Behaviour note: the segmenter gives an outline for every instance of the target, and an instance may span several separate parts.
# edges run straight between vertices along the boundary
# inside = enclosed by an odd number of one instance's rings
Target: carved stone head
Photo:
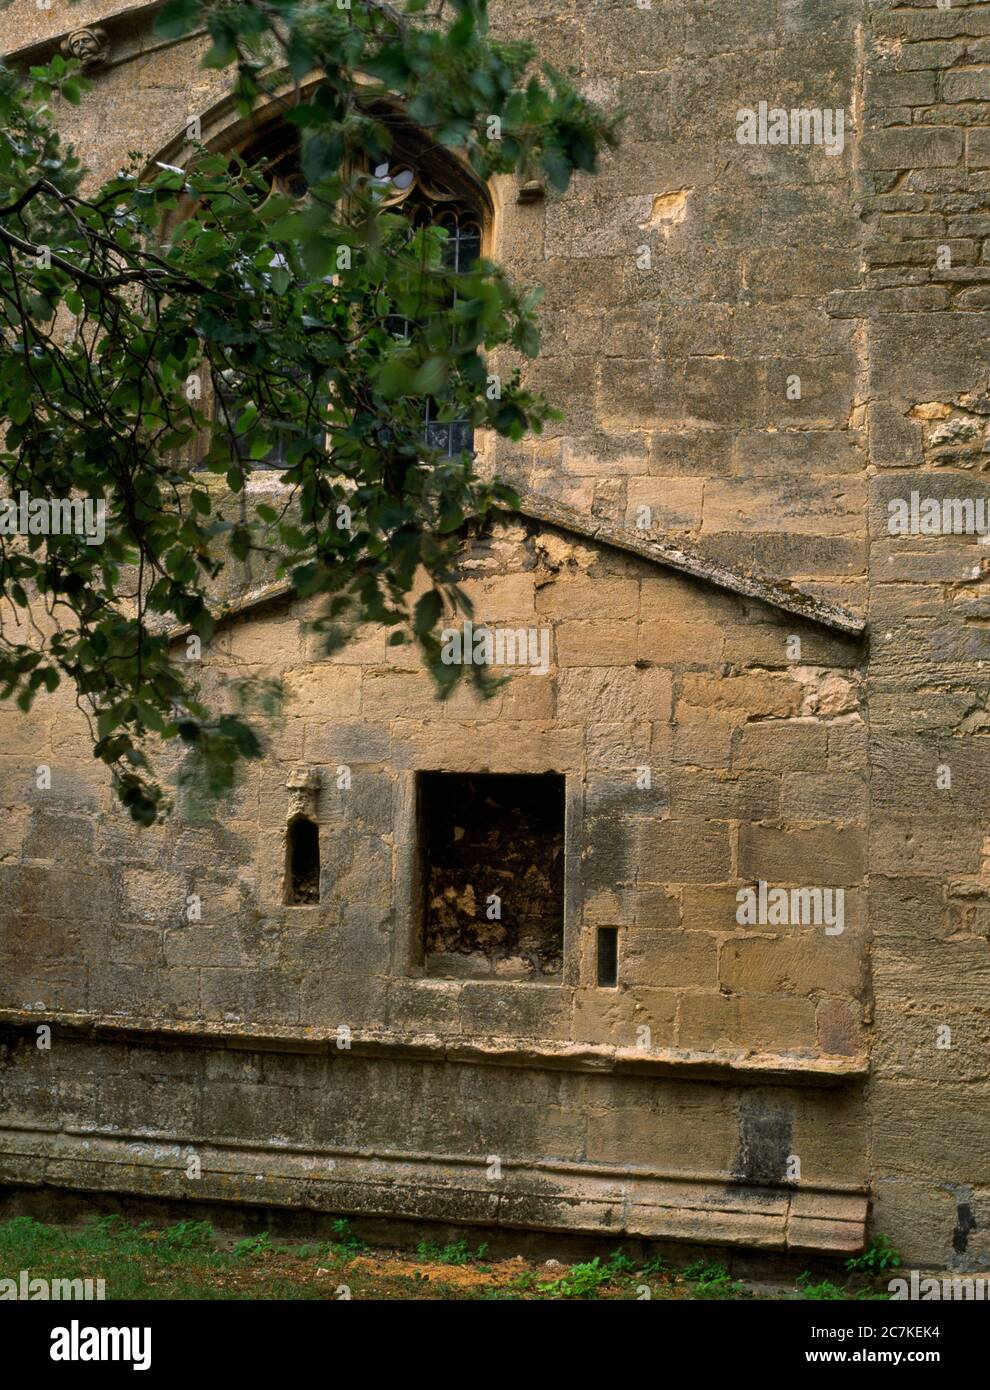
[[[63,55],[78,60],[85,69],[106,61],[109,55],[109,41],[106,31],[99,27],[76,29],[66,37],[61,46]]]
[[[286,787],[290,793],[287,819],[291,820],[298,816],[316,819],[317,797],[321,782],[320,769],[302,767],[291,770],[286,782]]]

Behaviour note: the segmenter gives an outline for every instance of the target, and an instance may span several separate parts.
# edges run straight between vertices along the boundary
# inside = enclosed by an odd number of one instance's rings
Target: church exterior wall
[[[229,621],[203,658],[208,684],[250,669],[283,675],[288,699],[268,754],[213,823],[185,804],[165,827],[134,831],[113,804],[72,704],[56,694],[25,716],[0,708],[0,1183],[80,1188],[840,1252],[883,1230],[910,1261],[974,1269],[989,1261],[988,927],[986,553],[974,534],[891,534],[890,502],[919,497],[983,499],[990,314],[990,4],[905,8],[879,0],[529,1],[493,7],[496,27],[535,39],[551,62],[580,69],[590,93],[628,109],[623,143],[594,180],[524,203],[510,180],[494,188],[493,252],[521,281],[545,284],[544,349],[529,375],[566,413],[537,441],[484,447],[482,464],[571,509],[578,531],[513,514],[466,552],[464,573],[480,621],[549,633],[547,673],[517,672],[489,703],[463,690],[441,707],[416,662],[372,631],[326,661],[305,629],[308,609],[275,596]],[[550,979],[430,975],[419,955],[417,773],[424,772],[563,774],[566,823],[562,970]],[[100,176],[137,150],[166,157],[195,113],[217,134],[228,124],[219,76],[198,72],[198,42],[155,46],[144,8],[102,3],[43,11],[18,0],[0,16],[2,47],[27,56],[86,23],[106,27],[110,53],[63,127]],[[599,522],[640,537],[647,528],[737,573],[757,570],[869,619],[862,639],[626,552],[593,535]],[[322,871],[318,905],[285,904],[285,844],[295,775],[314,773]],[[844,889],[844,929],[737,920],[739,890],[759,884]],[[739,143],[737,113],[760,106],[844,111],[844,148]],[[618,929],[618,987],[596,983],[598,928]],[[38,764],[53,767],[52,790],[35,790]],[[34,1045],[39,1024],[54,1029],[50,1054]],[[202,1179],[185,1177],[190,1151],[202,1157]]]

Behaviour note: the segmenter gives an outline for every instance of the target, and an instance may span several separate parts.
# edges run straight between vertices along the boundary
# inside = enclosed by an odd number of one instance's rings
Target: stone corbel
[[[524,205],[531,204],[544,200],[546,191],[544,183],[538,179],[533,179],[525,182],[518,189],[516,202]]]
[[[319,770],[314,768],[298,768],[291,771],[286,782],[286,787],[289,792],[288,819],[290,822],[300,816],[316,821],[317,797],[321,782]]]
[[[62,54],[67,58],[75,59],[80,62],[84,70],[106,63],[110,55],[110,43],[106,30],[100,27],[80,28],[69,33],[60,45]]]

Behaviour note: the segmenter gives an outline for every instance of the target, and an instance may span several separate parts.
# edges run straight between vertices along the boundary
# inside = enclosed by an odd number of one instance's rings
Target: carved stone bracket
[[[78,60],[84,69],[92,68],[107,61],[110,54],[110,43],[106,30],[100,27],[74,29],[61,43],[62,54],[66,57]]]
[[[290,821],[301,815],[315,821],[317,797],[321,782],[319,770],[314,768],[298,768],[291,771],[286,782],[286,787],[289,792],[288,819]]]
[[[524,205],[539,202],[545,198],[545,186],[541,180],[535,179],[523,183],[519,188],[517,194],[517,202]]]

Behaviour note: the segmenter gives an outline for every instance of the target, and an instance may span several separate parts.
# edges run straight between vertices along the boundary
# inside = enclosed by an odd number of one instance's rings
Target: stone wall
[[[896,497],[986,499],[986,389],[990,372],[990,208],[990,5],[876,8],[870,16],[860,188],[864,221],[864,277],[856,296],[836,296],[836,313],[860,312],[870,343],[870,614],[874,640],[866,692],[871,724],[871,917],[876,1011],[871,1102],[877,1224],[891,1231],[915,1259],[933,1250],[960,1267],[984,1266],[990,1258],[986,1199],[990,1190],[990,1016],[990,863],[987,858],[989,745],[987,551],[976,535],[889,535],[889,502]]]
[[[844,107],[850,118],[859,98],[859,5],[846,0],[656,0],[646,9],[629,0],[525,0],[494,11],[496,23],[541,45],[557,64],[579,66],[589,95],[627,111],[621,147],[605,159],[601,174],[541,203],[519,206],[506,196],[496,251],[520,278],[545,285],[545,342],[530,378],[554,398],[569,401],[565,420],[526,449],[500,449],[499,468],[587,510],[636,525],[639,507],[649,507],[658,530],[702,538],[725,561],[805,580],[855,605],[862,601],[865,566],[865,356],[858,324],[827,313],[828,293],[858,285],[861,229],[856,202],[854,133],[838,158],[816,149],[745,147],[737,142],[737,110],[758,105]],[[800,399],[787,385],[800,376]]]
[[[859,1098],[866,980],[864,727],[858,711],[858,643],[534,521],[505,521],[464,556],[464,583],[481,622],[547,632],[552,662],[545,674],[515,672],[489,702],[464,687],[441,707],[417,658],[370,630],[330,660],[321,658],[302,606],[281,601],[228,623],[203,655],[202,683],[222,699],[224,681],[250,671],[282,678],[289,699],[267,756],[215,818],[182,804],[166,826],[134,829],[89,771],[82,726],[57,700],[37,710],[31,752],[5,756],[4,797],[21,831],[1,865],[3,1004],[30,1044],[31,1022],[67,1014],[127,1038],[141,1056],[149,1030],[182,1039],[189,1027],[246,1048],[254,1037],[291,1052],[300,1039],[348,1039],[335,1060],[334,1104],[320,1099],[319,1138],[377,1146],[456,1155],[464,1144],[458,1049],[474,1049],[478,1066],[513,1059],[521,1069],[513,1110],[488,1105],[495,1074],[472,1109],[475,1161],[576,1163],[589,1183],[607,1162],[690,1184],[655,1228],[638,1210],[609,1215],[603,1228],[669,1232],[701,1179],[717,1184],[702,1210],[741,1184],[743,1203],[770,1201],[774,1217],[759,1243],[801,1245],[787,1230],[796,1157],[803,1191],[819,1192],[814,1243],[852,1249],[863,1231],[828,1205],[862,1188],[866,1158]],[[544,978],[438,978],[422,965],[423,912],[413,888],[417,770],[563,774],[566,790],[564,973]],[[66,1121],[70,1134],[101,1132],[233,1145],[307,1138],[301,1115],[276,1105],[281,1130],[255,1116],[223,1106],[208,1084],[184,1124],[168,1118],[188,1093],[168,1052],[155,1051],[162,1106],[135,1111],[129,1062],[83,1083],[89,1109]],[[761,879],[777,884],[841,883],[847,899],[843,934],[830,937],[822,926],[739,926],[736,891]],[[298,770],[316,773],[323,884],[318,905],[284,905],[285,838]],[[7,1180],[30,1178],[24,1136],[51,1124],[52,1096],[74,1094],[72,1031],[51,1052],[66,1083],[31,1085],[17,1065],[32,1049],[12,1053]],[[541,1109],[542,1069],[606,1073],[581,1080],[582,1095]],[[597,986],[596,928],[619,929],[619,987]],[[407,1092],[400,1125],[379,1092],[398,1066]],[[745,1135],[754,1123],[769,1128],[758,1172],[748,1174]],[[813,1115],[850,1115],[841,1152]],[[341,1168],[321,1201],[353,1210]],[[550,1187],[567,1226],[576,1194],[563,1179]],[[665,1136],[686,1105],[693,1121],[676,1150]],[[52,789],[34,791],[35,760],[52,762]],[[749,1240],[743,1216],[712,1236]],[[714,1077],[702,1087],[642,1077]],[[795,1084],[840,1086],[805,1100]],[[476,1219],[454,1190],[445,1209]],[[429,1123],[430,1142],[412,1143],[407,1131]],[[784,653],[800,631],[801,661]],[[56,1170],[33,1148],[50,1182]]]
[[[368,631],[331,659],[322,659],[302,606],[283,602],[231,621],[203,653],[202,686],[222,701],[225,681],[248,673],[280,677],[288,700],[266,756],[215,819],[181,803],[170,823],[146,831],[134,828],[90,770],[84,723],[65,698],[36,708],[30,753],[6,755],[4,805],[26,809],[17,840],[3,864],[7,1003],[26,1008],[38,1001],[97,1014],[400,1029],[558,1038],[634,1047],[639,1025],[649,1025],[654,1046],[860,1055],[860,1005],[865,995],[865,737],[858,707],[857,642],[804,628],[799,662],[786,660],[786,641],[802,623],[534,522],[505,522],[464,558],[465,585],[479,622],[548,632],[552,657],[548,673],[518,672],[488,701],[464,685],[442,706],[413,649],[387,647],[385,630]],[[409,979],[423,922],[410,909],[416,771],[564,774],[567,792],[564,979],[558,985]],[[823,928],[744,930],[736,920],[738,887],[761,880],[776,884],[842,884],[846,893],[844,932],[827,938]],[[283,893],[290,776],[300,767],[317,771],[323,892],[317,906],[285,906]],[[594,984],[594,926],[619,926],[622,990],[601,992]],[[34,789],[36,760],[52,762],[52,788]],[[7,728],[27,723],[5,711]]]
[[[73,707],[57,696],[26,717],[0,708],[0,992],[7,1048],[0,1071],[0,1180],[188,1195],[186,1149],[204,1154],[205,1197],[837,1250],[861,1240],[863,1196],[908,1261],[981,1269],[990,1261],[988,935],[986,552],[973,535],[891,535],[888,503],[909,496],[985,499],[990,277],[990,4],[825,0],[520,0],[493,6],[496,27],[534,38],[551,62],[576,66],[589,93],[628,109],[624,140],[595,180],[525,203],[512,180],[497,181],[493,251],[520,280],[545,284],[544,353],[528,375],[563,407],[566,419],[524,446],[486,444],[482,462],[573,508],[576,517],[699,545],[709,560],[783,579],[870,616],[864,643],[560,527],[514,517],[464,556],[479,619],[551,631],[548,674],[518,674],[487,704],[465,690],[441,708],[416,662],[371,631],[328,662],[306,628],[307,607],[277,600],[228,623],[204,658],[208,686],[248,669],[283,675],[289,699],[269,753],[214,822],[183,805],[170,825],[136,833],[113,806]],[[567,781],[563,973],[550,980],[435,978],[417,957],[416,772],[561,772]],[[155,45],[142,8],[109,3],[44,11],[19,0],[0,15],[2,46],[23,51],[98,17],[112,41],[89,98],[63,122],[97,172],[175,148],[188,115],[206,113],[209,138],[231,134],[219,77],[198,71],[198,43]],[[317,906],[285,906],[282,883],[291,775],[317,769],[323,893]],[[757,882],[845,889],[844,932],[737,922],[737,892]],[[759,105],[844,110],[844,149],[739,144],[737,111]],[[597,928],[618,928],[618,988],[596,985]],[[51,1053],[33,1047],[37,1024],[55,1026]],[[52,791],[34,789],[38,762],[53,766]]]
[[[553,1230],[573,1230],[783,1250],[849,1251],[863,1239],[862,1103],[846,1092],[662,1080],[656,1076],[602,1075],[600,1060],[582,1071],[515,1058],[500,1065],[464,1053],[432,1058],[421,1048],[368,1055],[305,1043],[230,1048],[180,1037],[152,1040],[124,1031],[89,1040],[56,1032],[50,1054],[39,1054],[31,1031],[5,1030],[4,1128],[0,1131],[0,1173],[8,1184],[149,1196]],[[800,1185],[784,1181],[787,1149],[804,1153],[808,1171]]]

